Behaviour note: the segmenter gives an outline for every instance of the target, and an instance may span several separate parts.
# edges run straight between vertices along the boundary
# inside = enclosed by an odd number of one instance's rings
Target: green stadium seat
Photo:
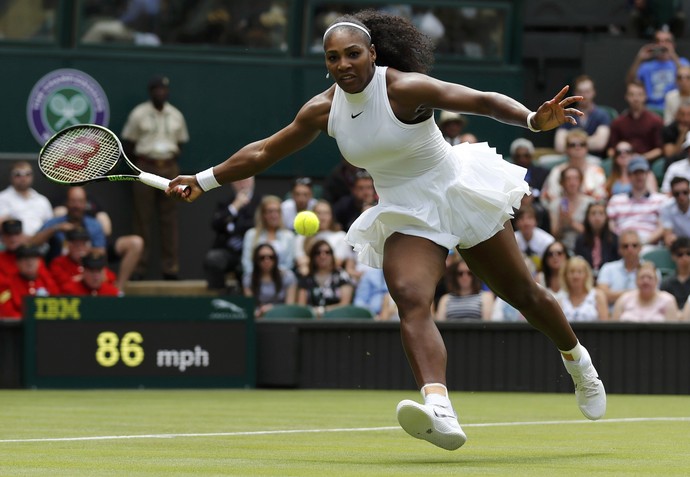
[[[660,187],[662,184],[665,172],[666,166],[666,162],[664,158],[660,157],[654,161],[651,165],[651,170],[654,174]]]
[[[312,307],[301,305],[275,305],[263,315],[261,319],[315,319],[316,317]]]
[[[614,108],[610,106],[605,105],[597,104],[597,106],[608,113],[611,120],[613,120],[617,118],[619,114],[617,110]]]
[[[611,158],[606,158],[601,160],[601,167],[603,168],[607,178],[610,177],[612,171],[613,159]]]
[[[369,309],[353,305],[344,305],[326,311],[323,316],[324,319],[373,319],[374,315]]]
[[[676,270],[676,265],[672,258],[670,250],[665,247],[652,250],[642,255],[643,260],[652,262],[660,272],[663,278],[674,275]]]

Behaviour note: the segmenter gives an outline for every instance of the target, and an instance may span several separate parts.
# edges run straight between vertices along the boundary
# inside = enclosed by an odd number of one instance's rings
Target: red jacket
[[[104,282],[98,290],[90,290],[81,280],[76,282],[70,282],[65,284],[62,289],[62,293],[68,295],[77,295],[82,296],[86,295],[95,296],[120,296],[120,290],[110,282]]]
[[[73,283],[80,281],[83,271],[83,267],[81,264],[74,261],[67,255],[62,255],[53,259],[50,263],[49,269],[56,282],[62,291],[66,294],[65,287]],[[116,280],[116,274],[110,269],[106,267],[105,269],[106,275],[106,282],[114,284]]]
[[[59,289],[48,273],[43,276],[39,275],[35,280],[27,280],[20,276],[18,272],[8,277],[0,279],[0,317],[21,319],[23,315],[23,298],[28,295],[35,296],[40,296],[55,295],[59,294]]]

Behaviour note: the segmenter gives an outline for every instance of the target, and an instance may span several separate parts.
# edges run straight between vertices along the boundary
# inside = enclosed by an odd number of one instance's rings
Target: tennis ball
[[[297,214],[295,218],[293,223],[294,229],[298,234],[308,236],[314,235],[318,232],[320,223],[318,217],[314,212],[308,211],[302,211]]]

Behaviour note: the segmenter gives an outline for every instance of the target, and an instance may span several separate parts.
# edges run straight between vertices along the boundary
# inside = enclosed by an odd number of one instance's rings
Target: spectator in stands
[[[639,265],[636,275],[636,287],[624,293],[616,300],[612,315],[612,321],[645,322],[654,322],[675,321],[679,320],[680,316],[676,300],[672,294],[658,289],[658,276],[656,268],[652,262],[645,262]]]
[[[255,191],[255,177],[249,178],[233,182],[230,189],[230,196],[228,200],[218,204],[210,225],[216,234],[211,248],[207,253],[204,260],[204,269],[207,281],[207,285],[210,290],[223,290],[226,286],[225,275],[230,272],[234,274],[236,280],[241,281],[243,276],[242,265],[243,242],[246,232],[254,226],[254,218],[262,198]]]
[[[10,185],[0,193],[0,223],[8,219],[16,219],[21,221],[24,234],[29,237],[35,234],[45,222],[53,217],[52,207],[49,200],[32,188],[33,182],[33,172],[32,165],[27,161],[17,161],[10,168]]]
[[[457,262],[446,266],[445,281],[448,292],[440,298],[437,308],[435,317],[435,321],[482,320],[488,321],[491,317],[494,298],[493,292],[482,290],[481,281],[473,273],[461,257]]]
[[[438,126],[442,133],[444,138],[449,144],[454,145],[459,144],[463,142],[461,138],[463,130],[467,123],[467,120],[461,114],[443,110],[440,114],[438,121]]]
[[[101,227],[106,238],[106,255],[112,263],[119,261],[118,273],[113,283],[121,290],[125,290],[127,281],[144,278],[134,273],[144,247],[144,241],[142,237],[132,234],[119,236],[113,240],[113,230],[112,221],[109,214],[99,206],[97,202],[87,195],[86,199],[85,214],[97,220]],[[54,208],[54,215],[58,217],[66,215],[68,211],[67,206],[61,205]],[[86,194],[85,189],[72,187],[69,193],[79,195],[81,189]],[[113,272],[108,268],[109,279]]]
[[[609,306],[612,307],[616,301],[624,292],[635,288],[636,274],[641,262],[640,255],[641,245],[641,241],[638,233],[632,229],[628,229],[623,231],[619,236],[619,255],[623,258],[603,264],[597,277],[597,287],[605,293]],[[659,272],[659,283],[661,277]]]
[[[17,271],[11,275],[0,280],[0,317],[6,318],[21,319],[23,311],[23,297],[28,296],[46,296],[59,294],[59,289],[50,275],[39,273],[42,257],[39,247],[22,245],[15,251]]]
[[[279,267],[277,254],[274,248],[268,243],[263,243],[255,247],[252,257],[253,266],[252,273],[244,276],[243,281],[243,288],[245,296],[254,298],[256,303],[255,317],[260,318],[276,304],[294,304],[296,300],[297,279],[292,270]]]
[[[672,259],[676,266],[675,273],[671,276],[664,278],[659,289],[670,293],[675,297],[677,306],[679,310],[684,307],[690,294],[690,238],[686,237],[679,237],[671,244],[670,249]]]
[[[632,189],[628,172],[628,166],[633,156],[633,150],[631,144],[626,141],[622,141],[615,145],[611,168],[611,172],[608,176],[606,184],[606,190],[609,197],[621,193],[629,193]],[[647,188],[651,191],[658,191],[658,183],[655,174],[647,174]]]
[[[563,193],[560,183],[561,174],[564,169],[571,166],[578,168],[582,173],[583,177],[582,188],[583,193],[597,199],[606,198],[605,186],[606,180],[605,172],[599,164],[599,161],[588,154],[587,144],[588,136],[584,130],[578,128],[568,132],[566,138],[566,161],[552,168],[542,191],[541,200],[549,204],[554,202],[558,203]]]
[[[297,304],[312,306],[319,318],[327,311],[338,306],[348,305],[352,303],[354,288],[350,277],[344,270],[336,267],[332,248],[326,240],[318,240],[309,251],[309,275],[298,278],[298,289]]]
[[[643,252],[657,246],[663,235],[663,228],[660,220],[662,207],[668,199],[666,195],[647,189],[647,176],[649,172],[649,164],[642,156],[634,156],[628,164],[628,172],[631,182],[631,192],[614,195],[609,201],[607,207],[607,213],[612,230],[620,236],[621,232],[626,229],[633,229],[638,232],[645,250]]]
[[[81,277],[79,280],[68,282],[62,289],[62,293],[67,295],[102,296],[119,296],[123,293],[107,278],[107,257],[103,254],[98,253],[91,251],[82,258],[81,263],[83,269]]]
[[[575,128],[582,128],[587,134],[587,147],[590,153],[600,157],[606,157],[606,148],[609,141],[611,117],[610,113],[597,105],[594,101],[596,94],[594,82],[588,75],[580,75],[573,80],[573,94],[583,98],[576,106],[585,115],[575,117],[577,124],[565,123],[555,130],[554,147],[557,153],[566,153],[567,132]]]
[[[529,258],[533,260],[538,270],[541,270],[541,258],[548,245],[555,240],[553,236],[547,232],[537,227],[536,216],[534,210],[530,205],[519,209],[515,216],[515,235],[520,251]]]
[[[536,281],[554,294],[561,290],[561,285],[560,271],[564,268],[566,261],[570,258],[571,254],[563,242],[556,240],[545,249],[541,259],[541,271],[537,273]]]
[[[243,275],[250,275],[253,269],[252,254],[257,245],[263,243],[270,243],[278,255],[278,265],[284,269],[293,269],[295,265],[295,233],[283,226],[281,211],[281,199],[273,195],[267,195],[262,198],[259,206],[256,211],[254,219],[254,226],[245,233],[242,248],[242,263]]]
[[[23,232],[21,221],[14,219],[8,219],[3,222],[1,228],[0,240],[4,249],[0,251],[0,280],[11,276],[18,272],[16,254],[17,250],[26,243],[26,238]],[[43,277],[47,275],[48,279],[52,278],[48,269],[45,265],[43,259],[40,259],[39,276]]]
[[[541,190],[549,173],[548,169],[537,165],[534,161],[534,155],[535,149],[533,144],[530,140],[523,138],[518,138],[513,141],[510,146],[510,158],[512,162],[527,169],[525,177],[525,181],[529,184],[532,195],[536,200],[541,196]]]
[[[367,267],[356,285],[353,304],[357,306],[369,309],[376,319],[380,319],[384,302],[385,302],[386,296],[390,297],[383,273],[383,269]]]
[[[40,230],[29,240],[32,245],[42,245],[47,243],[50,247],[46,258],[49,262],[54,258],[64,253],[65,234],[69,229],[84,228],[89,234],[92,246],[100,253],[106,253],[106,237],[101,223],[94,217],[87,213],[88,202],[86,192],[82,187],[77,186],[67,189],[66,208],[66,214],[55,217],[44,223]]]
[[[665,246],[669,247],[680,237],[690,237],[690,183],[686,177],[674,177],[671,182],[671,193],[674,199],[669,201],[662,206],[661,213],[661,221],[663,229],[663,238]]]
[[[665,106],[663,119],[666,126],[670,124],[675,120],[677,120],[677,112],[679,107],[683,104],[690,104],[690,66],[681,66],[676,73],[676,88],[666,93],[665,100]],[[680,135],[684,137],[685,133]]]
[[[295,180],[292,187],[290,197],[284,200],[281,205],[284,227],[290,230],[294,231],[294,220],[297,213],[308,210],[313,210],[317,200],[313,195],[313,187],[312,180],[307,177],[302,177]]]
[[[560,273],[561,284],[562,288],[556,295],[566,317],[570,322],[593,321],[607,321],[609,317],[607,300],[603,291],[594,287],[594,279],[591,267],[583,257],[575,256],[568,259]]]
[[[665,164],[665,169],[673,163],[687,157],[686,152],[683,146],[687,135],[690,130],[690,101],[679,104],[674,119],[671,123],[663,127],[662,131],[663,153]]]
[[[560,185],[563,192],[561,198],[558,202],[554,201],[550,204],[551,234],[556,238],[561,240],[569,250],[573,250],[575,245],[577,235],[584,232],[584,222],[586,210],[590,203],[595,202],[592,197],[587,195],[582,192],[582,181],[583,177],[582,172],[579,168],[572,166],[562,169],[561,176]]]
[[[333,211],[336,219],[344,229],[349,229],[352,224],[361,214],[366,209],[376,204],[378,200],[374,186],[372,177],[365,171],[361,171],[356,174],[356,177],[349,195],[340,198],[337,202],[333,204]]]
[[[690,160],[689,156],[690,152],[690,131],[685,135],[685,140],[681,147],[684,158],[669,165],[664,174],[660,191],[666,194],[671,194],[671,181],[676,177],[684,177],[690,181]]]
[[[91,251],[90,237],[87,231],[80,227],[65,232],[66,246],[67,249],[66,254],[54,258],[50,263],[49,269],[56,283],[62,292],[65,293],[65,287],[72,283],[80,282],[83,276],[84,268],[82,261]],[[109,267],[104,267],[104,272],[107,282],[115,285],[117,278],[115,273]]]
[[[644,86],[647,98],[645,104],[649,109],[662,114],[664,110],[664,101],[666,93],[676,88],[675,79],[678,70],[683,66],[690,66],[690,62],[685,57],[679,57],[675,49],[675,42],[673,34],[667,29],[660,29],[655,32],[653,43],[643,45],[638,52],[626,75],[626,81],[629,83],[638,79]]]
[[[315,235],[308,237],[297,235],[295,239],[295,257],[296,267],[299,274],[306,275],[308,271],[309,264],[308,251],[317,240],[326,240],[331,246],[334,251],[336,266],[340,268],[345,267],[348,260],[354,260],[354,255],[351,247],[345,239],[346,234],[342,229],[339,223],[334,220],[332,208],[329,202],[320,199],[317,200],[313,210],[319,219],[319,230]]]
[[[629,108],[622,112],[617,118],[613,120],[610,126],[611,131],[608,146],[608,157],[613,157],[615,145],[622,141],[630,142],[635,153],[643,155],[650,163],[662,156],[662,142],[661,133],[663,122],[660,116],[648,110],[645,104],[646,96],[644,85],[638,80],[627,83],[625,98]]]
[[[598,272],[603,264],[619,259],[619,253],[618,236],[610,229],[608,219],[606,212],[606,201],[598,201],[589,204],[585,214],[584,227],[584,232],[576,238],[574,253],[584,258],[592,268],[595,277],[598,277]]]
[[[148,83],[149,100],[136,106],[129,115],[122,131],[123,146],[126,153],[141,170],[168,178],[176,177],[180,171],[178,160],[184,143],[190,141],[185,119],[181,112],[168,102],[170,80],[163,76],[154,76]],[[155,221],[159,222],[162,273],[164,280],[179,280],[179,240],[177,214],[177,202],[166,196],[156,189],[140,183],[133,183],[132,188],[133,194],[134,232],[144,239],[144,247],[136,272],[141,276],[146,276],[150,251],[153,244],[152,227]]]

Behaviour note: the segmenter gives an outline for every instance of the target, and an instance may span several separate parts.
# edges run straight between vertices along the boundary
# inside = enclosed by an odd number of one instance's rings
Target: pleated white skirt
[[[450,156],[423,174],[401,180],[396,184],[387,177],[383,187],[376,179],[376,171],[370,171],[375,180],[379,197],[379,204],[367,210],[350,226],[346,239],[354,248],[360,262],[376,268],[382,267],[385,240],[395,232],[426,238],[448,249],[456,247],[468,248],[485,241],[503,229],[505,222],[513,216],[514,209],[519,207],[522,197],[530,192],[528,185],[524,180],[526,169],[508,162],[486,143],[464,143],[452,147]]]

